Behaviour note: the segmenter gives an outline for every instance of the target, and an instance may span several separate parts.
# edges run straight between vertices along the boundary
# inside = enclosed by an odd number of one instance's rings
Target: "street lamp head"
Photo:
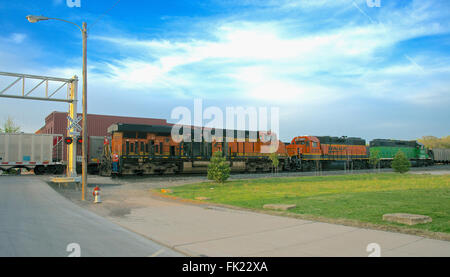
[[[35,23],[41,21],[50,19],[48,17],[40,16],[29,15],[26,17],[29,22],[31,23]]]

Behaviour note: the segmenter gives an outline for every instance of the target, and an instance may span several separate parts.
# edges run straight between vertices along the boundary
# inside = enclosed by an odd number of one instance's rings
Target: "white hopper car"
[[[62,159],[63,135],[43,134],[29,134],[19,133],[15,134],[5,133],[0,133],[0,170],[6,171],[11,169],[24,168],[29,170],[33,169],[36,175],[47,174],[63,174],[65,169]]]

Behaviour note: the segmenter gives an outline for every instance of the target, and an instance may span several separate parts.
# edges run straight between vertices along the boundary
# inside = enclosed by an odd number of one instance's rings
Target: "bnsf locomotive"
[[[111,154],[116,154],[120,157],[119,164],[119,173],[123,175],[148,174],[193,173],[206,172],[211,157],[214,152],[221,151],[226,158],[234,172],[263,172],[272,170],[272,163],[270,159],[270,153],[264,153],[263,148],[270,147],[270,140],[275,134],[260,132],[229,130],[213,130],[210,139],[203,136],[205,128],[191,128],[181,129],[181,133],[177,134],[176,138],[172,138],[172,126],[124,124],[114,124],[107,129],[111,136],[111,144],[110,149],[105,148],[105,154],[100,166],[100,174],[104,176],[112,175]],[[275,152],[279,159],[279,170],[284,169],[289,159],[285,144],[278,140],[278,147]],[[186,135],[183,130],[188,130]],[[182,136],[183,140],[177,140]]]
[[[367,167],[369,155],[369,151],[365,141],[360,138],[355,138],[320,136],[300,136],[293,139],[291,143],[287,147],[288,154],[290,158],[290,165],[289,169],[304,171],[317,170],[343,166],[355,169],[362,169]]]
[[[375,139],[370,142],[370,147],[371,155],[377,154],[380,158],[380,167],[391,167],[391,163],[395,155],[398,151],[402,151],[405,154],[406,158],[410,160],[413,166],[427,166],[433,163],[433,157],[435,150],[430,150],[426,149],[424,145],[414,141],[389,140],[385,139]]]

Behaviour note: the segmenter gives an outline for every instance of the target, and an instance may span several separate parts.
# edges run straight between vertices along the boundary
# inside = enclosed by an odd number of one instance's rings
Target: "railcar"
[[[270,139],[277,139],[278,147],[272,150],[279,156],[279,171],[286,165],[288,157],[285,145],[276,138],[276,134],[260,132],[233,130],[215,130],[199,127],[182,128],[176,135],[172,136],[172,126],[127,124],[116,123],[110,126],[107,130],[111,137],[110,153],[106,152],[100,166],[100,174],[104,176],[111,176],[110,154],[117,154],[120,158],[119,174],[124,175],[142,174],[142,175],[184,173],[201,173],[206,172],[213,152],[221,151],[229,163],[233,172],[246,172],[271,171],[272,165],[269,152],[264,150],[270,146]]]
[[[341,168],[358,169],[367,168],[368,165],[369,151],[365,141],[360,138],[356,138],[321,136],[298,136],[293,139],[287,147],[288,154],[290,158],[290,162],[288,168],[290,170],[307,171],[334,168]]]
[[[394,140],[388,139],[375,139],[370,142],[370,152],[372,156],[377,152],[380,159],[380,167],[384,168],[386,167],[390,167],[394,157],[398,151],[402,151],[405,155],[410,161],[412,166],[426,166],[431,165],[433,161],[427,148],[422,144],[415,141]]]
[[[33,170],[36,175],[49,174],[62,174],[64,171],[64,165],[61,158],[62,148],[62,135],[34,134],[16,133],[12,134],[6,133],[0,133],[0,170],[7,171],[13,169],[19,169],[24,168],[29,170]]]
[[[434,163],[450,164],[450,149],[438,148],[435,149],[431,149],[430,151],[430,155]]]

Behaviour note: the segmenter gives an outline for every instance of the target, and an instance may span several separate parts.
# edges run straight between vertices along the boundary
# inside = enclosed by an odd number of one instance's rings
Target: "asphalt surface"
[[[0,257],[66,257],[70,255],[78,255],[82,257],[136,257],[183,256],[182,254],[135,233],[127,230],[111,222],[106,219],[76,205],[59,194],[37,177],[27,176],[0,176]]]

